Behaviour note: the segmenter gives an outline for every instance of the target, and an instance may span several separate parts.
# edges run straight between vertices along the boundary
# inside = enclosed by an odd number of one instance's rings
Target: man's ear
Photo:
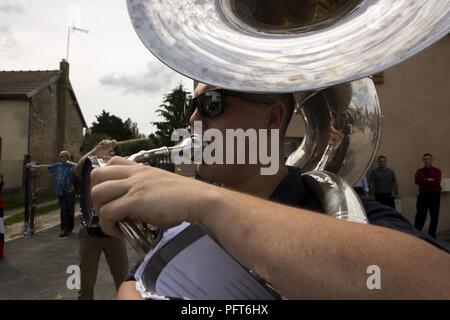
[[[267,123],[267,128],[270,129],[282,129],[284,119],[287,111],[284,105],[280,102],[275,102],[269,106],[269,109]]]

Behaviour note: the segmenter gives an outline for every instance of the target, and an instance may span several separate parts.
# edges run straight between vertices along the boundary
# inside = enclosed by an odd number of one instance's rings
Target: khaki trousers
[[[78,239],[79,249],[79,264],[81,276],[81,282],[78,300],[94,300],[94,289],[97,277],[98,268],[101,252],[105,252],[104,253],[117,290],[127,276],[128,270],[128,260],[126,248],[124,240],[111,237],[100,237],[88,234],[85,227],[81,227],[80,230]]]

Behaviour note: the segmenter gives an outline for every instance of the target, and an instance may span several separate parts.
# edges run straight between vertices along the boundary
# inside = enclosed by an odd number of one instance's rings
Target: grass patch
[[[5,196],[4,199],[4,210],[8,210],[13,209],[24,207],[24,196],[23,192],[18,192],[17,195],[11,196]],[[51,191],[50,191],[43,193],[39,194],[38,199],[38,203],[42,203],[50,201],[57,200],[58,199],[56,195]]]
[[[12,224],[24,222],[24,212],[20,212],[20,213],[8,217],[4,219],[4,225],[10,225]],[[59,204],[55,204],[36,209],[36,213],[35,217],[41,215],[48,213],[59,208]]]

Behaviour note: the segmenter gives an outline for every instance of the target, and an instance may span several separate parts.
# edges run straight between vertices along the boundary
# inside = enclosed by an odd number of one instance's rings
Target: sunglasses
[[[241,99],[256,103],[266,104],[270,104],[274,102],[274,100],[260,94],[254,94],[250,93],[240,92],[231,91],[223,89],[211,89],[213,90],[206,91],[194,98],[189,99],[185,106],[184,114],[188,123],[193,113],[197,110],[202,117],[209,117],[209,118],[218,116],[224,112],[224,108],[223,97],[227,96]]]

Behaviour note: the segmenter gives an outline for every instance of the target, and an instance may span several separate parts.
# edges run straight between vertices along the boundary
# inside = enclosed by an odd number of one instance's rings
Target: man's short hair
[[[64,154],[65,155],[69,158],[71,158],[71,153],[70,152],[66,150],[62,150],[60,153],[60,154]]]
[[[432,154],[428,153],[426,153],[422,156],[424,157],[428,156],[432,158],[433,158]]]
[[[387,157],[385,155],[381,155],[378,157],[378,161],[384,158],[385,159],[387,160]]]
[[[268,94],[263,94],[265,95],[274,101],[276,101],[280,103],[285,106],[285,111],[286,111],[280,130],[283,135],[286,133],[288,127],[293,115],[293,113],[295,109],[296,103],[296,99],[295,99],[293,94],[289,93],[284,93],[276,94],[266,93]]]

